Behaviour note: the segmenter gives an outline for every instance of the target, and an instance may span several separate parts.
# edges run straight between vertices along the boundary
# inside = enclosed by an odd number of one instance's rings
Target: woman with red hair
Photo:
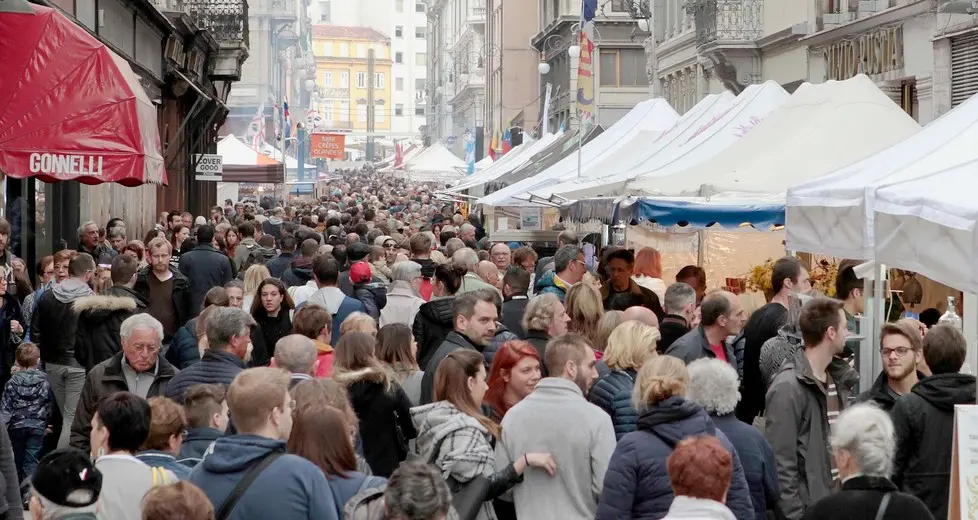
[[[661,255],[657,250],[651,247],[644,247],[637,252],[635,256],[632,279],[639,285],[656,293],[660,302],[665,302],[665,292],[667,287],[662,278]]]
[[[488,389],[484,400],[490,411],[489,417],[498,424],[508,410],[532,392],[541,378],[541,362],[538,352],[529,342],[522,340],[512,340],[503,344],[494,356],[488,383]]]

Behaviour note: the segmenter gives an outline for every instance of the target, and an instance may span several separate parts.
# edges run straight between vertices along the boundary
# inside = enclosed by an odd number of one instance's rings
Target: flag
[[[258,108],[249,126],[248,131],[245,136],[245,142],[250,143],[251,147],[255,149],[258,149],[264,139],[265,128],[264,113],[264,102],[262,102]]]
[[[474,133],[470,132],[467,132],[466,149],[467,174],[472,175],[475,170],[475,142]]]
[[[494,162],[497,158],[497,152],[499,148],[499,138],[498,131],[494,130],[491,142],[490,141],[489,154],[490,157]]]
[[[509,152],[512,148],[512,140],[511,133],[509,129],[507,129],[504,134],[502,140],[502,154],[504,155]]]
[[[403,167],[404,160],[402,143],[398,140],[395,144],[395,153],[393,167],[394,169],[398,169]]]
[[[283,138],[286,143],[282,148],[287,148],[288,146],[287,142],[291,135],[291,123],[290,119],[289,106],[286,98],[283,102],[283,106],[282,110],[283,120],[284,136]]]
[[[595,46],[593,38],[594,22],[588,22],[582,26],[580,33],[580,45],[581,53],[579,59],[577,75],[577,83],[578,89],[576,93],[578,119],[581,130],[585,131],[593,125],[595,116],[594,100],[595,96],[593,69],[593,61]]]
[[[598,1],[596,0],[582,0],[582,22],[589,22],[593,20],[596,14]]]

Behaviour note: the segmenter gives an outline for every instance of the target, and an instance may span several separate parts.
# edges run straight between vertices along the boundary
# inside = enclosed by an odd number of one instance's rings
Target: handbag
[[[486,501],[490,485],[490,480],[483,476],[479,475],[466,482],[460,482],[450,475],[446,480],[447,484],[453,495],[452,504],[460,520],[475,520]],[[442,445],[449,436],[444,436],[436,445],[428,460],[428,464],[434,466]]]
[[[882,520],[884,517],[889,503],[891,498],[892,492],[887,492],[883,496],[875,517],[875,520]]]

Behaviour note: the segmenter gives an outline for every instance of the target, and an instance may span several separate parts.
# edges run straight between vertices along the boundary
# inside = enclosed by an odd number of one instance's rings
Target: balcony
[[[240,81],[242,65],[249,54],[249,13],[247,0],[176,0],[180,10],[186,13],[200,29],[207,30],[220,46],[210,74],[212,81]]]
[[[763,0],[689,0],[686,5],[688,9],[693,15],[696,32],[696,42],[698,46],[733,44],[753,42],[762,36],[763,30]]]
[[[480,25],[484,26],[486,22],[487,9],[484,7],[474,7],[469,9],[468,15],[466,21],[469,24],[476,25]]]

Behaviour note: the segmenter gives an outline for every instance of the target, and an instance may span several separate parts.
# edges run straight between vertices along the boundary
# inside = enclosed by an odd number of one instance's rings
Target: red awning
[[[157,110],[144,91],[128,62],[54,8],[31,5],[32,13],[0,12],[0,173],[17,178],[35,177],[46,182],[74,180],[87,184],[113,182],[128,186],[137,186],[146,183],[167,184],[157,120]]]

